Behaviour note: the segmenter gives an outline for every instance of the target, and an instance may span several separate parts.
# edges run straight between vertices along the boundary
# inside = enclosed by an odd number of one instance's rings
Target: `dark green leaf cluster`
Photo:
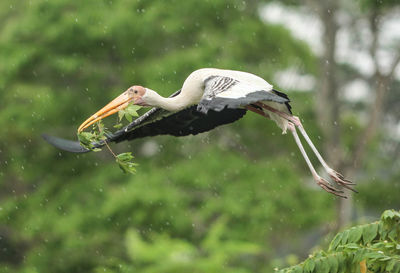
[[[101,149],[94,146],[97,144],[101,144],[101,143],[106,140],[106,130],[101,120],[100,120],[93,125],[94,130],[90,131],[92,132],[87,132],[83,131],[78,133],[77,135],[80,142],[82,146],[93,151],[101,151]]]
[[[132,174],[136,173],[136,166],[139,165],[133,162],[132,163],[133,158],[134,158],[131,152],[125,152],[127,153],[122,153],[117,155],[116,157],[116,161],[119,165],[119,166],[124,173],[132,173]]]
[[[101,151],[101,149],[96,147],[96,144],[102,144],[106,139],[106,135],[107,131],[104,125],[101,120],[93,125],[94,130],[90,132],[78,132],[78,138],[82,146],[93,151]],[[137,164],[133,162],[133,156],[131,152],[122,153],[117,155],[116,156],[106,142],[105,144],[113,155],[121,170],[125,173],[129,173],[133,174],[136,173],[136,168]],[[128,121],[132,121],[132,116],[138,116],[138,113],[136,111],[141,107],[136,107],[132,105],[123,110],[119,111],[120,120],[124,115]]]
[[[372,272],[391,272],[396,273],[400,272],[400,212],[392,210],[387,210],[382,215],[380,221],[368,224],[353,227],[337,234],[331,242],[327,252],[321,251],[312,255],[301,264],[285,269],[278,271],[284,273],[294,272],[299,273],[303,272],[308,273],[316,272],[320,273],[363,272],[367,272],[361,267],[364,265]]]

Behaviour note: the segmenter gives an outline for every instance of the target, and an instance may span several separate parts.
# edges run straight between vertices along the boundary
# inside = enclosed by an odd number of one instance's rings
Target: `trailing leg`
[[[297,127],[314,153],[317,157],[321,164],[328,174],[337,184],[355,192],[358,192],[350,186],[355,185],[355,184],[344,178],[343,175],[334,170],[330,167],[328,165],[323,158],[309,137],[304,128],[299,118],[283,112],[263,103],[260,102],[256,105],[268,111],[275,113],[289,121],[295,126]]]
[[[308,157],[304,148],[297,133],[295,126],[292,122],[290,122],[289,121],[288,128],[291,132],[300,151],[304,158],[311,172],[316,183],[326,191],[335,195],[346,198],[346,196],[342,195],[343,191],[341,191],[331,186],[329,182],[324,179],[320,176],[318,174],[314,168],[309,158]]]
[[[309,137],[302,124],[299,118],[295,116],[292,117],[296,120],[295,126],[299,129],[299,130],[308,144],[311,148],[323,167],[327,172],[328,174],[335,182],[344,187],[355,192],[358,192],[352,188],[351,185],[355,185],[355,183],[349,182],[351,181],[345,179],[342,174],[341,174],[330,167],[328,165],[322,157],[317,149]]]
[[[288,122],[288,129],[291,131],[296,143],[308,166],[312,174],[314,179],[318,185],[328,192],[338,196],[346,198],[342,193],[344,192],[342,191],[341,191],[331,186],[328,181],[327,181],[320,176],[318,175],[306,153],[298,135],[295,126],[292,122]],[[245,108],[260,115],[264,117],[269,118],[269,115],[262,110],[257,107],[254,107],[253,105],[249,105]]]

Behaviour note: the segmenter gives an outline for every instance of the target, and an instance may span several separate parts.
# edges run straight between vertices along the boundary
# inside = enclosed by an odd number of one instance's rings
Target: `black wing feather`
[[[111,138],[110,140],[117,142],[150,136],[163,135],[183,136],[194,135],[211,130],[220,125],[231,123],[239,119],[245,115],[246,111],[245,109],[229,109],[227,108],[219,112],[212,110],[205,114],[197,110],[197,104],[184,110],[172,114],[154,122],[143,125],[125,133]]]
[[[290,104],[290,100],[287,94],[286,94],[275,89],[272,90],[272,91],[279,96],[287,100],[285,103],[286,106],[290,114],[292,114],[291,108],[292,110],[292,108]]]
[[[151,136],[162,135],[185,136],[192,134],[193,135],[208,131],[220,125],[231,123],[239,119],[245,115],[246,109],[230,109],[226,108],[220,111],[209,110],[206,114],[197,110],[197,104],[175,113],[159,108],[152,108],[144,114],[125,127],[108,136],[106,142],[118,142]],[[82,147],[78,141],[72,141],[44,134],[43,138],[52,145],[62,150],[75,153],[83,153],[91,151]],[[94,147],[101,147],[105,143],[98,143]],[[176,91],[171,97],[177,95],[181,91]]]

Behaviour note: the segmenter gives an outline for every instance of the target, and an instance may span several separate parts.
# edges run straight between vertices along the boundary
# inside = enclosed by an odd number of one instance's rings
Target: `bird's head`
[[[80,125],[78,132],[82,131],[86,128],[100,120],[121,110],[125,108],[131,103],[142,106],[150,106],[146,102],[144,97],[146,94],[147,89],[144,87],[136,85],[129,88],[119,96],[113,100],[93,115]]]

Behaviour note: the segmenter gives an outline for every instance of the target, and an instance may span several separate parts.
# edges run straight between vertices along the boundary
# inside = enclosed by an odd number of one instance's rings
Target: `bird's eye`
[[[138,92],[138,90],[134,90],[134,93],[137,94]]]

